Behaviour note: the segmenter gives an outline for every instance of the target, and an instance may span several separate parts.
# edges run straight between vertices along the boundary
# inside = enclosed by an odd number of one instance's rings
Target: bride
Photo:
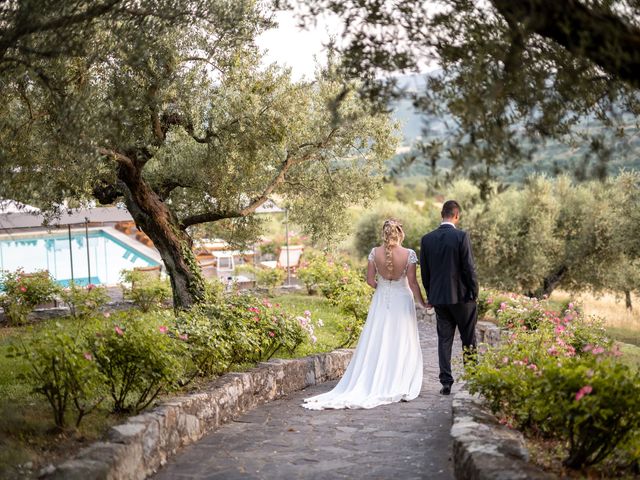
[[[422,355],[418,335],[414,297],[422,307],[426,307],[416,279],[417,256],[413,250],[401,247],[405,235],[401,225],[397,220],[389,219],[384,222],[382,233],[383,245],[372,249],[368,257],[367,283],[375,289],[366,321],[356,348],[345,374],[333,390],[304,400],[303,407],[313,410],[352,408],[370,408],[403,400],[407,401],[416,398],[421,390],[423,370]]]

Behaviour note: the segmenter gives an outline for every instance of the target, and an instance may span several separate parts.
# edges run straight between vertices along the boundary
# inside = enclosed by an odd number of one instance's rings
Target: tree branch
[[[128,168],[135,168],[135,164],[133,160],[127,156],[114,150],[103,148],[98,148],[98,153],[113,159],[119,164],[124,166]]]
[[[338,128],[333,128],[324,140],[320,142],[309,142],[298,145],[293,151],[288,152],[285,160],[282,164],[279,171],[263,191],[260,195],[251,200],[247,206],[238,210],[232,210],[212,212],[207,212],[191,216],[184,219],[180,225],[183,230],[193,225],[210,222],[214,222],[222,219],[244,217],[253,213],[269,199],[269,195],[280,185],[284,182],[287,172],[294,166],[304,162],[309,159],[319,150],[326,147],[336,132]],[[294,156],[301,150],[309,147],[316,147],[299,157]]]
[[[491,0],[493,5],[508,23],[516,22],[522,25],[527,31],[536,33],[561,45],[574,55],[590,60],[611,75],[618,78],[634,88],[640,88],[640,77],[637,73],[640,69],[640,29],[627,23],[610,11],[587,6],[577,0],[568,0],[561,2],[554,0]]]
[[[170,195],[172,191],[179,187],[188,188],[192,186],[189,184],[175,180],[167,180],[153,189],[160,198],[164,201]]]
[[[30,18],[24,18],[22,22],[13,29],[6,32],[0,39],[0,59],[2,59],[7,50],[16,46],[17,42],[23,37],[34,33],[55,30],[61,28],[69,27],[76,24],[91,20],[107,13],[123,0],[110,0],[104,3],[97,3],[92,5],[83,12],[72,15],[61,16],[59,17],[54,16],[51,20],[43,22],[35,22]]]

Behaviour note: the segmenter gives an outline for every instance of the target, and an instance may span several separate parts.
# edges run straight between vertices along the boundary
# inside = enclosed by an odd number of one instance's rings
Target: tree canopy
[[[464,170],[486,186],[496,171],[505,166],[513,167],[529,161],[540,144],[551,139],[573,144],[586,143],[591,148],[574,167],[577,178],[603,177],[608,174],[607,163],[613,155],[621,155],[629,148],[637,148],[638,88],[640,84],[637,74],[640,57],[640,3],[636,0],[538,0],[477,2],[470,0],[322,0],[316,1],[293,0],[280,2],[296,8],[304,22],[311,22],[323,12],[332,12],[344,20],[344,36],[337,44],[344,56],[345,72],[366,79],[365,93],[382,100],[401,94],[394,79],[385,74],[419,70],[435,63],[441,70],[429,75],[425,90],[409,93],[417,106],[428,116],[446,119],[446,141],[438,140],[422,146],[423,158],[436,161],[444,154],[453,160],[454,170]]]
[[[246,0],[184,0],[173,2],[148,2],[141,6],[136,2],[51,2],[50,10],[27,9],[20,1],[2,10],[4,22],[13,25],[0,44],[6,46],[0,60],[0,90],[4,101],[0,107],[0,187],[2,194],[55,211],[64,200],[96,198],[105,205],[122,199],[140,228],[153,240],[171,276],[176,307],[186,307],[204,297],[203,283],[192,254],[189,227],[208,222],[235,222],[235,228],[250,229],[256,225],[251,214],[273,194],[289,202],[292,217],[316,237],[327,237],[345,225],[343,211],[350,203],[365,201],[374,194],[384,160],[392,153],[396,141],[391,123],[385,114],[371,114],[366,102],[354,94],[345,95],[339,107],[341,121],[336,123],[329,105],[344,85],[331,67],[321,71],[313,82],[296,83],[277,65],[262,67],[255,36],[272,25],[268,12],[259,3]],[[24,33],[23,10],[30,16],[27,25],[53,25]],[[105,11],[92,15],[99,4]],[[57,12],[53,3],[66,5]]]

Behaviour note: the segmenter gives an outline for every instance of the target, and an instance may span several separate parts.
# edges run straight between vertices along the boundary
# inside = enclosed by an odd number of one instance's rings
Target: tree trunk
[[[628,289],[624,291],[625,295],[625,302],[626,308],[630,311],[632,311],[632,304],[631,293]]]
[[[160,254],[170,277],[173,296],[173,304],[175,309],[188,309],[194,304],[205,300],[205,285],[203,277],[191,248],[192,243],[190,238],[184,231],[180,229],[178,220],[162,200],[141,177],[140,170],[133,165],[120,165],[118,169],[118,177],[121,189],[124,193],[126,205],[137,225],[153,242]]]
[[[546,277],[543,281],[543,285],[542,289],[538,290],[535,296],[539,298],[546,297],[550,296],[555,289],[561,281],[568,270],[567,267],[563,265],[558,268],[555,272]]]

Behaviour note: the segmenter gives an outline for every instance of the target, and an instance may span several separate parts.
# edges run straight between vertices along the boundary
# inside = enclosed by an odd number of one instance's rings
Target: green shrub
[[[26,322],[28,314],[39,304],[52,301],[59,290],[58,286],[48,272],[44,270],[26,274],[21,268],[13,272],[3,272],[0,278],[0,284],[2,287],[2,292],[0,295],[0,304],[10,325],[19,325]]]
[[[258,285],[263,287],[267,289],[270,294],[272,293],[274,288],[278,286],[282,285],[287,276],[285,271],[279,268],[275,268],[271,269],[267,268],[268,269],[257,269],[255,273],[256,277],[256,281]]]
[[[71,316],[77,319],[87,319],[109,301],[109,296],[105,287],[101,287],[90,284],[86,287],[79,286],[72,283],[68,289],[61,290],[60,295],[63,302],[69,306]]]
[[[239,363],[264,361],[270,359],[279,349],[285,349],[291,353],[306,337],[305,332],[299,320],[281,308],[272,305],[268,299],[260,299],[251,294],[241,293],[229,294],[223,303],[207,306],[205,310],[207,316],[217,319],[224,327],[226,337],[232,346],[231,353],[231,363]]]
[[[179,359],[184,352],[181,342],[174,341],[168,327],[172,322],[172,316],[167,313],[156,312],[151,316],[144,316],[135,311],[113,313],[96,334],[91,343],[91,350],[100,371],[104,376],[112,398],[114,412],[138,412],[148,406],[162,392],[171,391],[179,382],[185,370]]]
[[[21,356],[29,365],[29,373],[19,375],[23,379],[32,384],[34,393],[44,396],[51,407],[55,425],[62,430],[66,425],[65,416],[70,405],[76,411],[75,427],[79,426],[83,418],[97,407],[104,397],[99,394],[103,380],[97,368],[92,355],[87,348],[85,338],[78,327],[75,333],[56,322],[52,328],[48,328],[27,341],[11,347],[11,356]]]
[[[126,270],[121,272],[122,281],[129,284],[129,286],[122,285],[124,298],[130,300],[145,313],[162,306],[163,302],[170,300],[172,294],[170,285],[168,280],[162,280],[152,275],[147,272],[134,270]]]
[[[358,273],[351,270],[349,275],[345,276],[339,287],[331,298],[331,303],[339,307],[344,316],[340,328],[344,335],[340,347],[351,346],[356,342],[360,335],[363,327],[366,321],[371,300],[373,294],[373,290],[362,278]]]
[[[224,320],[210,311],[211,307],[204,305],[193,306],[189,311],[180,311],[176,319],[175,327],[177,338],[185,342],[189,356],[190,364],[187,368],[187,378],[191,379],[197,375],[206,376],[219,375],[227,371],[231,365],[234,345],[233,339],[227,330]]]
[[[568,440],[568,454],[564,461],[565,465],[572,468],[578,468],[598,463],[603,460],[640,428],[640,374],[632,372],[629,367],[610,356],[603,358],[597,355],[585,355],[567,359],[562,362],[547,360],[542,367],[544,374],[540,376],[535,395],[531,400],[532,415],[537,425],[549,435],[560,436]]]
[[[504,323],[508,328],[509,333],[498,347],[487,350],[477,365],[468,365],[465,377],[472,392],[480,392],[487,400],[492,410],[514,426],[566,442],[567,453],[564,461],[567,466],[576,468],[600,462],[621,447],[633,452],[634,433],[640,426],[640,375],[618,360],[616,348],[606,335],[599,320],[586,317],[572,305],[563,312],[542,311],[540,304],[530,299],[512,298],[520,306],[504,305],[498,316],[508,314],[509,321]],[[531,329],[527,319],[536,318],[536,329]],[[514,313],[520,310],[521,319]]]

